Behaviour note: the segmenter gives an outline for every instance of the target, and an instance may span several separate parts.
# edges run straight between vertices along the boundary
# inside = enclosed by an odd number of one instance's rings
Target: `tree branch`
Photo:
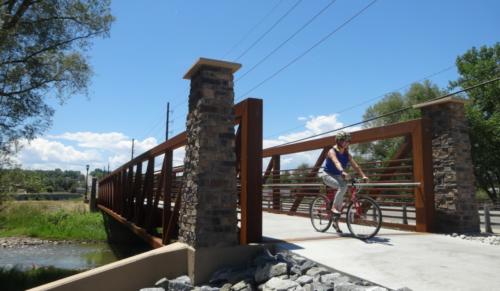
[[[9,64],[21,63],[25,62],[31,58],[44,52],[56,49],[57,47],[73,42],[77,40],[88,38],[94,35],[100,34],[101,33],[105,31],[96,31],[83,36],[79,36],[68,40],[57,43],[41,49],[37,51],[32,53],[25,57],[21,59],[16,60],[12,60],[0,63],[0,67],[1,66]]]
[[[22,94],[28,92],[32,90],[37,89],[43,86],[53,82],[58,81],[57,76],[53,76],[55,77],[49,79],[42,82],[35,83],[35,85],[33,85],[27,88],[21,90],[9,92],[0,92],[0,96],[8,96],[6,97]]]
[[[7,30],[12,28],[16,25],[27,10],[33,3],[33,0],[24,0],[19,7],[16,12],[9,21],[5,23],[2,27],[2,29]],[[13,2],[10,3],[13,4]]]

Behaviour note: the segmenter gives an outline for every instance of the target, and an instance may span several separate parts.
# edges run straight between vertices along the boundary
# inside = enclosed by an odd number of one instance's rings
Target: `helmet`
[[[351,141],[351,134],[349,132],[341,131],[335,135],[335,138],[337,142],[344,141]]]

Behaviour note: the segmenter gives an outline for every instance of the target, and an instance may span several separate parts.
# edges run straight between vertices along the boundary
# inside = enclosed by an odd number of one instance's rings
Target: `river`
[[[0,246],[0,268],[10,268],[15,267],[19,269],[27,269],[52,266],[58,268],[74,270],[84,270],[93,268],[119,260],[149,250],[146,245],[134,246],[112,245],[103,242],[99,243],[63,243],[55,244],[52,242],[32,245],[25,245],[19,244],[7,247]]]

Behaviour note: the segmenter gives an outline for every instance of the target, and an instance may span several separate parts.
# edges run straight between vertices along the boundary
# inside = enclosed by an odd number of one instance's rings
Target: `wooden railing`
[[[181,205],[182,167],[173,168],[173,151],[186,145],[187,135],[183,132],[126,163],[99,181],[98,207],[124,224],[155,247],[161,246],[169,243],[177,238],[178,230],[177,223]],[[240,225],[240,243],[260,242],[262,237],[262,222],[261,179],[260,174],[262,167],[262,100],[256,99],[247,99],[234,106],[235,122],[237,126],[236,137],[237,177],[240,181],[239,193]],[[155,162],[161,162],[161,169],[155,169]]]
[[[372,182],[391,182],[395,183],[418,182],[420,186],[382,187],[372,186],[364,188],[362,193],[375,198],[382,208],[384,216],[384,225],[403,229],[422,231],[432,231],[434,216],[434,205],[431,139],[427,136],[429,121],[424,119],[419,119],[385,126],[357,131],[352,133],[352,144],[358,144],[393,138],[402,137],[404,141],[393,157],[385,161],[374,161],[360,164]],[[332,136],[263,150],[263,158],[271,158],[263,174],[263,209],[267,211],[295,215],[307,216],[309,204],[316,195],[328,191],[323,185],[319,174],[327,154],[334,141]],[[281,158],[287,155],[308,152],[317,151],[317,158],[314,166],[307,169],[282,170],[281,165]],[[298,185],[291,188],[290,183]]]

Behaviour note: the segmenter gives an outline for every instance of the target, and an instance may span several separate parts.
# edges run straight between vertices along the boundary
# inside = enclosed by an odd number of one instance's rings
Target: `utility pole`
[[[170,111],[169,106],[170,105],[168,101],[167,103],[167,109],[166,124],[166,139],[164,140],[168,140],[169,130],[169,115]]]
[[[108,165],[107,170],[109,174],[110,172],[110,164],[108,162]]]
[[[131,161],[133,159],[134,155],[134,144],[135,140],[133,137],[132,142],[131,157]]]

